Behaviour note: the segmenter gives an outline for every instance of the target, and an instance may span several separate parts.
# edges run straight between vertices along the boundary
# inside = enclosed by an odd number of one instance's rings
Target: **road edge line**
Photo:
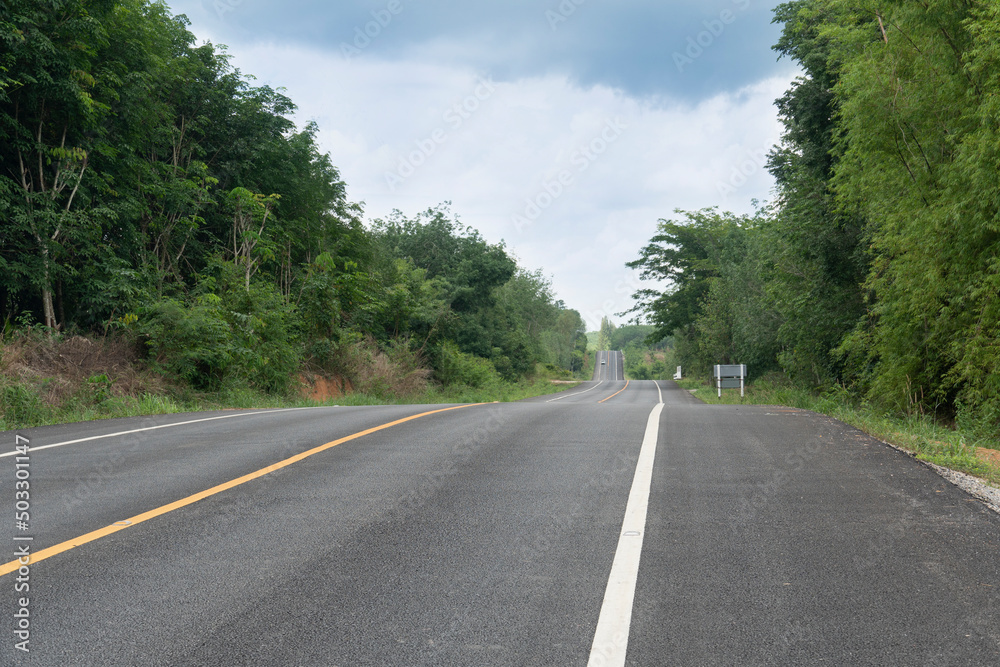
[[[651,482],[659,429],[659,420],[664,404],[659,402],[650,413],[642,443],[617,547],[599,617],[588,661],[588,667],[623,667],[625,663],[633,605],[645,528]]]
[[[334,407],[332,406],[313,406],[309,407],[270,409],[224,415],[170,423],[92,436],[38,446],[29,448],[28,452],[35,452],[57,447],[119,436],[148,431],[218,420],[258,415],[270,414],[287,411],[314,409],[320,407]],[[13,456],[19,453],[15,451],[0,453],[0,458]],[[158,415],[146,415],[144,417],[154,416]]]

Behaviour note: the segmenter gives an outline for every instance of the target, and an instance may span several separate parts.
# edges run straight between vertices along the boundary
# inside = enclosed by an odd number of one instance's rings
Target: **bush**
[[[218,306],[220,300],[212,294],[185,303],[172,299],[165,299],[150,306],[144,314],[141,326],[151,353],[162,367],[177,379],[199,389],[215,390],[220,387],[233,362],[229,342],[230,332]]]
[[[20,382],[0,385],[0,424],[3,429],[32,426],[43,423],[49,411],[38,392],[30,386]]]
[[[474,355],[461,352],[456,344],[446,340],[441,346],[436,377],[443,385],[464,385],[475,388],[500,384],[502,380],[494,365],[488,360]]]
[[[195,294],[182,301],[168,298],[155,303],[147,309],[140,327],[147,337],[148,348],[159,363],[172,375],[198,389],[219,390],[224,384],[245,385],[267,392],[275,393],[287,391],[301,360],[301,353],[297,346],[299,321],[295,310],[273,286],[252,284],[247,289],[230,263],[218,262],[211,267],[216,274],[202,278]]]

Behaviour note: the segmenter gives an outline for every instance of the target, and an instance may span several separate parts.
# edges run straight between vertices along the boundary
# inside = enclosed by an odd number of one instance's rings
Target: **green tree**
[[[781,143],[770,154],[769,168],[776,180],[778,195],[772,221],[766,226],[764,243],[773,269],[766,285],[768,304],[780,326],[776,333],[781,367],[792,377],[812,386],[843,378],[840,358],[835,350],[864,314],[861,285],[868,267],[862,244],[863,220],[855,209],[845,209],[837,204],[830,184],[838,159],[834,150],[837,104],[833,90],[838,80],[839,61],[831,56],[831,39],[823,32],[828,16],[815,0],[800,0],[781,4],[775,11],[775,22],[784,23],[781,37],[774,50],[802,66],[803,74],[776,103],[784,129]]]
[[[71,273],[66,257],[77,247],[98,239],[101,210],[80,205],[88,199],[84,179],[90,164],[90,153],[101,138],[101,119],[108,111],[114,83],[99,79],[110,65],[99,61],[108,41],[103,22],[113,8],[113,2],[68,1],[45,3],[15,0],[8,4],[3,37],[5,49],[5,81],[0,93],[0,133],[4,147],[0,179],[6,179],[0,193],[6,199],[3,206],[12,228],[8,233],[12,243],[6,246],[5,264],[17,264],[14,273],[21,280],[7,288],[29,285],[39,293],[44,325],[54,328],[59,326],[53,296],[58,282]]]
[[[870,398],[898,409],[984,415],[996,430],[1000,411],[993,388],[1000,385],[1000,357],[991,351],[1000,323],[993,305],[1000,281],[996,259],[1000,240],[997,223],[1000,182],[996,169],[997,11],[993,3],[950,1],[931,3],[853,3],[829,0],[819,5],[827,18],[822,34],[835,46],[830,57],[840,63],[840,77],[835,89],[838,102],[838,163],[833,181],[842,207],[863,213],[872,268],[865,284],[869,297],[867,316],[843,347],[853,361],[854,377]]]

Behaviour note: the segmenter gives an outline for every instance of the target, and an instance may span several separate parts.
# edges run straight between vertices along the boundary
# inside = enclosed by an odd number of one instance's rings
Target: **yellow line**
[[[437,413],[482,405],[481,403],[433,410],[397,420],[358,432],[313,448],[251,473],[127,519],[31,554],[27,564],[16,560],[0,566],[0,576],[16,571],[23,565],[34,564],[61,553],[154,518],[263,476],[343,443],[413,420]]]
[[[626,390],[629,383],[628,379],[627,381],[626,379],[626,384],[623,388],[623,389],[608,397],[598,402],[602,403],[613,398]]]

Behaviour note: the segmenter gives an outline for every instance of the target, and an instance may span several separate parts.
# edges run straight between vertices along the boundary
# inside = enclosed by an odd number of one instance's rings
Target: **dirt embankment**
[[[42,400],[49,405],[61,404],[82,393],[102,392],[110,396],[140,396],[147,393],[162,393],[168,388],[163,378],[140,364],[138,351],[133,344],[122,338],[88,338],[80,336],[54,337],[40,335],[15,337],[0,344],[0,382],[7,384],[15,383],[35,389]]]
[[[318,375],[301,375],[300,379],[301,387],[300,393],[303,398],[319,402],[324,402],[338,398],[354,391],[351,383],[346,379],[335,377],[326,377]]]
[[[0,343],[0,389],[34,410],[56,411],[73,404],[84,406],[101,402],[113,397],[137,399],[145,395],[169,395],[179,388],[144,359],[137,345],[122,337],[47,336],[40,334],[15,336]],[[316,373],[305,373],[300,376],[299,394],[304,398],[322,402],[338,398],[354,390],[351,382],[343,378]],[[0,397],[0,411],[5,403],[3,393]]]

